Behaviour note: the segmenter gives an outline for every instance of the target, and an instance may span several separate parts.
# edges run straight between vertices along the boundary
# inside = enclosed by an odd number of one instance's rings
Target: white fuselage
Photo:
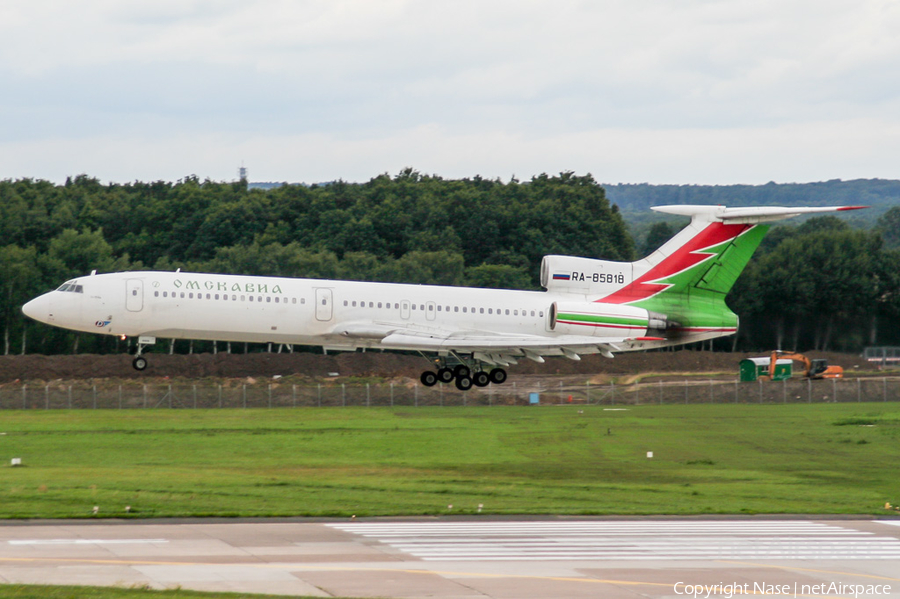
[[[555,298],[544,292],[326,280],[257,277],[178,272],[134,272],[85,276],[71,282],[72,290],[55,290],[31,301],[24,312],[38,320],[66,328],[88,332],[115,335],[315,345],[350,350],[361,347],[378,347],[385,330],[396,328],[421,331],[489,331],[500,334],[556,336],[550,329],[549,310]]]

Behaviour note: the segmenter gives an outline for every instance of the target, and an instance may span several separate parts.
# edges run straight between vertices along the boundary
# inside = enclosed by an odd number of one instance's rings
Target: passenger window
[[[255,301],[254,300],[253,296],[249,296],[249,301],[251,302]]]
[[[159,297],[159,293],[158,291],[154,291],[154,297]]]
[[[459,307],[457,306],[454,307],[454,312],[459,312]]]
[[[465,307],[463,307],[463,313],[467,313],[467,308]]]
[[[479,308],[479,312],[480,314],[484,314],[484,308]]]
[[[509,315],[510,313],[509,309],[506,309],[505,311],[505,315]]]
[[[382,302],[378,302],[377,306],[380,310],[382,307]]]
[[[434,307],[432,305],[428,305],[428,311],[433,311]]]

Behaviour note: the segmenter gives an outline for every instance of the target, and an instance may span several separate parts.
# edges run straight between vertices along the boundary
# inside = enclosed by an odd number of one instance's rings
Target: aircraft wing
[[[557,336],[492,334],[481,331],[422,329],[392,325],[362,324],[356,325],[348,324],[337,328],[335,332],[348,337],[380,340],[378,346],[386,349],[474,353],[480,354],[479,358],[489,362],[504,363],[515,357],[525,357],[542,363],[544,355],[564,355],[572,359],[579,359],[578,355],[599,353],[612,358],[613,352],[621,351],[634,340],[626,337],[613,339],[571,335]]]

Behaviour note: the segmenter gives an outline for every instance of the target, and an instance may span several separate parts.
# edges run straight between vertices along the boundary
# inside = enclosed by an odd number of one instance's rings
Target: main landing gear
[[[439,382],[447,384],[454,380],[456,388],[465,392],[474,386],[485,387],[490,383],[501,384],[507,380],[507,372],[501,368],[495,368],[487,372],[481,369],[480,365],[474,373],[468,365],[461,363],[452,368],[448,367],[443,359],[437,371],[428,370],[421,373],[420,380],[424,386],[430,387],[435,385]]]

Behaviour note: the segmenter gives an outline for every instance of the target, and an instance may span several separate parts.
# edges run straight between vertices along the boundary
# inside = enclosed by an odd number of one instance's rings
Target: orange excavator
[[[776,363],[778,359],[789,359],[800,362],[805,366],[804,376],[811,379],[822,379],[843,378],[843,368],[840,366],[829,366],[826,359],[811,359],[802,354],[793,352],[788,352],[776,350],[771,353],[769,368],[769,379],[771,380],[775,372]]]

